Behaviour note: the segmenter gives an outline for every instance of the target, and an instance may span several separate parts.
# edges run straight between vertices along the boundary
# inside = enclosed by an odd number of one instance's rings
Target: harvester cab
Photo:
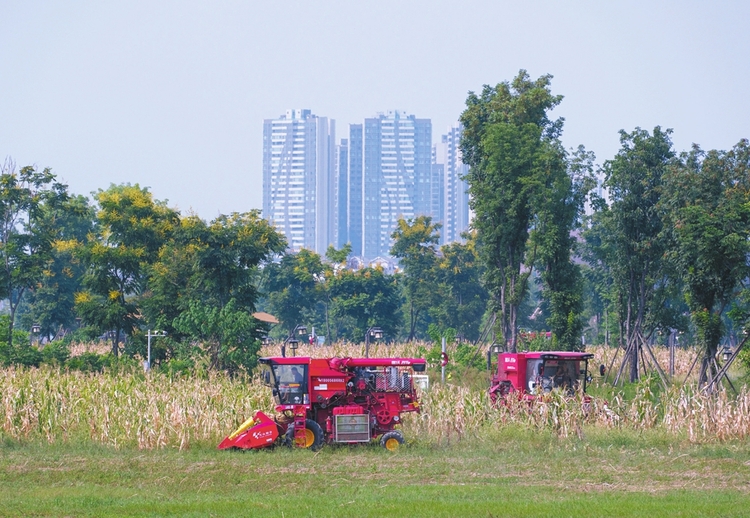
[[[556,389],[563,390],[566,394],[573,395],[580,387],[585,394],[587,382],[591,380],[588,371],[588,361],[594,357],[592,353],[557,351],[546,352],[500,353],[497,359],[497,370],[492,374],[489,393],[493,402],[505,397],[513,392],[521,397],[530,400]],[[488,366],[492,365],[491,359],[488,355]]]
[[[300,405],[309,403],[308,380],[309,365],[304,363],[290,364],[285,364],[273,363],[269,361],[261,364],[261,378],[264,385],[272,389],[272,394],[276,405]]]
[[[273,418],[259,411],[219,444],[220,449],[236,448],[247,449],[263,448],[280,442],[287,445],[318,449],[325,443],[364,443],[380,437],[381,445],[390,450],[397,449],[405,439],[397,428],[401,423],[402,413],[419,412],[418,396],[414,385],[413,372],[424,372],[426,360],[413,358],[349,358],[269,357],[259,359],[261,380],[272,392],[277,415]]]

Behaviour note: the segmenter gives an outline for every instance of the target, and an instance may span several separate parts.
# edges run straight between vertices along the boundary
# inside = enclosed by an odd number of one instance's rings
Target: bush
[[[190,359],[171,359],[160,367],[159,371],[167,374],[171,376],[178,375],[188,375],[192,373],[195,365],[194,361]]]
[[[29,333],[15,329],[13,332],[13,342],[12,346],[7,343],[7,332],[9,325],[9,318],[7,315],[0,316],[0,350],[0,364],[5,365],[18,365],[39,367],[43,360],[42,354],[36,346],[30,344],[30,337]]]
[[[11,346],[5,342],[0,342],[0,360],[3,365],[20,365],[30,367],[37,367],[43,362],[43,355],[37,348],[25,342]]]
[[[42,361],[47,364],[54,365],[64,365],[70,357],[70,351],[68,345],[61,340],[48,343],[41,351]]]
[[[750,348],[744,347],[740,352],[737,358],[741,364],[746,370],[750,371]]]
[[[86,352],[78,356],[73,357],[68,360],[66,364],[70,369],[85,372],[100,372],[107,366],[111,365],[112,354],[98,355],[100,354]]]

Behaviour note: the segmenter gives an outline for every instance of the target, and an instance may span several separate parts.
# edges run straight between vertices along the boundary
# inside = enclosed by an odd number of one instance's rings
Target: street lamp
[[[374,326],[369,328],[366,332],[365,337],[365,357],[368,358],[369,356],[369,350],[370,338],[377,340],[382,339],[383,335],[382,329],[376,326]]]
[[[288,337],[281,346],[281,356],[285,358],[286,347],[287,343],[292,351],[292,356],[296,356],[296,351],[298,347],[299,341],[296,337],[300,336],[307,334],[307,330],[306,326],[300,324],[295,327],[290,333]]]
[[[34,345],[33,344],[34,335],[37,335],[41,330],[41,325],[37,323],[33,323],[30,330],[30,345]]]
[[[146,371],[150,371],[151,365],[151,337],[166,337],[168,332],[158,330],[153,332],[149,329],[147,332],[147,360],[144,367]]]

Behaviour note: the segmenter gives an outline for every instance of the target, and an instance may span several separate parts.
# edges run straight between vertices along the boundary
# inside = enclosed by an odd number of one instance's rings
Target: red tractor
[[[270,357],[260,359],[261,379],[272,391],[278,416],[272,418],[260,411],[222,441],[218,448],[260,449],[278,443],[317,450],[325,443],[366,443],[379,437],[381,445],[392,452],[405,442],[402,433],[395,428],[401,423],[401,413],[419,412],[419,404],[412,377],[412,372],[424,372],[426,365],[425,359],[405,358],[337,358],[321,359],[306,357]]]
[[[593,359],[593,353],[549,351],[545,352],[498,353],[497,370],[492,376],[489,393],[492,401],[495,402],[514,392],[523,398],[531,400],[542,394],[550,392],[554,389],[561,389],[572,395],[580,387],[586,392],[586,385],[590,378],[588,371],[588,360]],[[488,354],[488,364],[491,368],[491,356]]]

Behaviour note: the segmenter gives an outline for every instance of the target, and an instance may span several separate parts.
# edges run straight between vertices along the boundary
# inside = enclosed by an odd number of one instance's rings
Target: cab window
[[[277,386],[280,402],[282,404],[303,404],[308,390],[307,384],[307,365],[273,365],[273,371]]]

